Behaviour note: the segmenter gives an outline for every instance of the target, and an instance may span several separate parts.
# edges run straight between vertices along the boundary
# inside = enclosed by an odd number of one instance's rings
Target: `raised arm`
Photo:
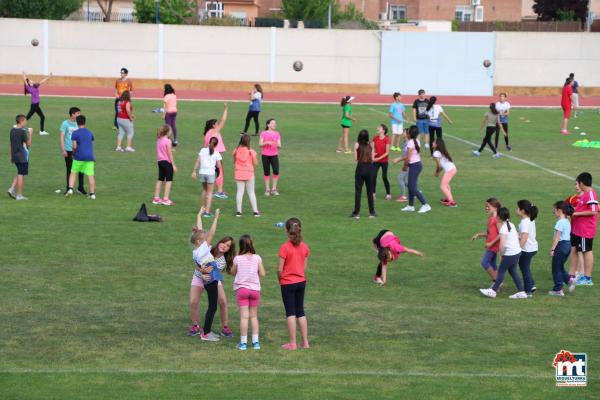
[[[50,73],[47,77],[43,78],[39,83],[40,85],[45,83],[46,82],[52,77],[52,73]]]
[[[224,108],[223,113],[221,118],[217,123],[215,128],[219,131],[224,128],[228,115],[228,104],[226,103],[224,103]]]
[[[218,221],[220,214],[220,209],[216,209],[214,219],[212,223],[211,227],[208,233],[206,241],[210,245],[214,236],[216,232]]]

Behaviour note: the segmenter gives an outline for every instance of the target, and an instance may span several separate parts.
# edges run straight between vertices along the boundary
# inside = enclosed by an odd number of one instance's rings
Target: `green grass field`
[[[552,285],[549,251],[553,226],[552,203],[574,192],[574,181],[510,158],[472,157],[473,147],[452,137],[480,143],[479,126],[483,108],[447,108],[456,124],[445,129],[448,147],[459,169],[452,188],[460,207],[448,210],[437,203],[442,196],[431,159],[425,159],[420,185],[434,209],[426,215],[400,213],[400,203],[376,201],[377,219],[350,220],[354,190],[352,157],[334,153],[339,133],[339,106],[266,104],[260,119],[276,117],[282,137],[280,197],[263,197],[260,173],[257,169],[257,195],[263,218],[250,218],[248,199],[244,199],[245,217],[234,218],[234,198],[214,201],[223,213],[216,236],[251,234],[268,270],[263,285],[260,314],[262,351],[236,351],[236,339],[223,339],[216,345],[185,336],[189,323],[187,304],[192,265],[187,239],[197,211],[200,188],[190,175],[201,142],[204,120],[221,116],[222,103],[180,101],[178,121],[180,144],[175,155],[180,172],[176,175],[172,195],[175,207],[152,206],[151,199],[157,172],[154,157],[155,130],[161,117],[150,112],[159,101],[135,101],[136,116],[135,154],[115,153],[111,99],[44,98],[48,137],[38,136],[37,116],[30,122],[36,130],[24,192],[30,201],[19,202],[0,196],[0,399],[136,399],[147,398],[302,399],[458,398],[501,399],[598,398],[600,375],[595,367],[600,357],[598,287],[580,287],[562,300],[545,295]],[[541,207],[537,227],[540,250],[532,265],[538,291],[532,300],[508,300],[515,287],[509,277],[498,299],[483,298],[477,289],[490,285],[486,274],[479,265],[484,241],[470,242],[471,234],[485,229],[484,199],[496,196],[513,211],[517,200],[525,197]],[[572,148],[571,144],[580,136],[565,137],[558,134],[561,115],[557,110],[513,109],[511,121],[512,155],[572,177],[587,169],[600,182],[599,150]],[[274,224],[293,215],[302,219],[305,239],[312,249],[306,305],[312,349],[287,352],[278,347],[288,339],[276,276],[277,248],[287,237]],[[64,162],[59,152],[58,127],[72,104],[81,107],[95,136],[97,201],[77,196],[67,200],[54,191],[64,187]],[[405,254],[389,268],[387,287],[376,288],[371,280],[377,260],[369,241],[383,227],[398,233],[406,245],[426,253],[423,259]],[[588,388],[556,388],[552,360],[560,349],[588,353]],[[8,133],[16,114],[28,111],[27,97],[0,97],[0,116],[5,154],[0,172],[1,190],[7,189],[16,170],[8,159]],[[243,125],[246,103],[232,103],[224,135],[229,151],[224,157],[227,193],[234,195],[232,153]],[[375,130],[387,107],[357,106],[358,126]],[[142,201],[166,219],[163,224],[139,224],[131,221]],[[587,112],[575,122],[592,139],[600,137],[598,113]],[[229,277],[225,277],[232,329],[238,334],[239,317]],[[393,195],[399,193],[395,180],[399,166],[390,167]],[[378,181],[379,200],[383,198],[383,183]],[[368,209],[363,196],[363,218]]]

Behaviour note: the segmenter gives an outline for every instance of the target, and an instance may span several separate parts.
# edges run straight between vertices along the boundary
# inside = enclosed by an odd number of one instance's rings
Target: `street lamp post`
[[[158,24],[159,22],[159,0],[155,0],[155,23]]]

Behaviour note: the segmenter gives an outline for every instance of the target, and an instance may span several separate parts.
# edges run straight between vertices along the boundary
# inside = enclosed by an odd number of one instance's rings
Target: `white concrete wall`
[[[561,86],[570,72],[575,73],[577,79],[582,86],[595,87],[600,87],[600,33],[576,33],[498,32],[496,36],[495,72],[494,83],[498,86]]]

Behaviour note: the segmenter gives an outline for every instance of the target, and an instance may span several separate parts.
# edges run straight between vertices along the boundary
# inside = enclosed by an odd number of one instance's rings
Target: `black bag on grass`
[[[162,222],[162,218],[159,215],[155,214],[148,214],[147,211],[145,203],[142,203],[142,204],[138,212],[134,218],[133,221],[140,222]]]

